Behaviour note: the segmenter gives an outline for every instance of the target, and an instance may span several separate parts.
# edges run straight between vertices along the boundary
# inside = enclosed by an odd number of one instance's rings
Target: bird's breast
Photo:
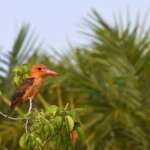
[[[23,97],[24,101],[26,101],[30,99],[30,98],[34,98],[39,92],[42,82],[42,80],[43,79],[39,78],[40,79],[36,78],[33,83],[31,87],[29,87],[27,91],[26,91],[24,96]]]

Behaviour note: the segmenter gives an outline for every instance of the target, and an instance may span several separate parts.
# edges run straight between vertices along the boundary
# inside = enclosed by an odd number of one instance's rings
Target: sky
[[[84,27],[81,27],[83,22],[83,18],[90,14],[92,8],[96,9],[108,22],[112,22],[113,14],[117,14],[121,13],[123,17],[125,16],[127,8],[130,10],[130,14],[133,18],[136,17],[137,12],[140,11],[141,15],[143,15],[150,10],[150,0],[0,0],[0,47],[6,50],[11,49],[13,42],[20,27],[24,23],[30,23],[31,27],[35,34],[39,36],[41,41],[46,45],[62,49],[67,46],[68,42],[74,45],[86,42],[84,40],[84,36],[79,32],[81,29],[84,30]]]

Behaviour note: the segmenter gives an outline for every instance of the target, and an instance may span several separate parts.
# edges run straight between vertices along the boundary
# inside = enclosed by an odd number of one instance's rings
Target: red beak
[[[44,69],[45,74],[49,76],[57,76],[58,74],[58,73],[52,70],[48,69]]]

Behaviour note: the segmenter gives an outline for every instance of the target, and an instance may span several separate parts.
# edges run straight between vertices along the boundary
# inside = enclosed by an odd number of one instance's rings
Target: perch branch
[[[29,100],[29,107],[28,114],[30,114],[32,109],[32,96]],[[27,133],[28,132],[28,128],[29,118],[26,118],[25,127],[25,132]]]
[[[8,119],[15,120],[26,120],[28,118],[26,117],[15,117],[17,118],[13,117],[9,116],[10,115],[5,114],[2,112],[0,112],[0,115]]]

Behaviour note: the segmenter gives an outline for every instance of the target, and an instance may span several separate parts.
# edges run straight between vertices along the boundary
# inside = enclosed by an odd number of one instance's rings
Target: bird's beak
[[[44,69],[45,74],[48,76],[57,76],[58,74],[58,73],[52,70],[48,69]]]

